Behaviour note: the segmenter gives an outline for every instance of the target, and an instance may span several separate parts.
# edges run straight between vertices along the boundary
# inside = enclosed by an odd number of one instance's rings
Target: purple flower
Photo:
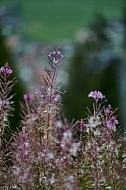
[[[107,128],[114,130],[115,130],[116,125],[119,124],[118,119],[117,121],[116,117],[112,116],[114,117],[111,117],[108,121],[107,119],[106,124]]]
[[[103,94],[99,91],[91,91],[88,95],[88,97],[92,98],[96,100],[103,99],[104,98]]]
[[[37,94],[42,95],[45,93],[45,87],[42,86],[38,88],[37,87],[36,92]]]
[[[57,102],[55,103],[60,102],[61,98],[60,94],[56,94],[54,97],[54,102]]]
[[[32,101],[34,98],[34,94],[30,93],[26,93],[25,95],[24,93],[24,100]]]
[[[12,70],[8,65],[8,63],[6,63],[5,66],[4,66],[0,68],[0,72],[8,75],[12,74],[13,71]]]
[[[60,62],[64,57],[59,50],[55,50],[57,51],[50,52],[50,54],[48,56],[50,61],[56,64]]]
[[[105,110],[104,112],[107,114],[111,114],[112,112],[112,107],[113,106],[109,105],[108,106]]]

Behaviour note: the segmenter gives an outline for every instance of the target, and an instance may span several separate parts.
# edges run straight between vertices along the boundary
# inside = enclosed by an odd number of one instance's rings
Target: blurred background
[[[87,97],[89,92],[93,90],[98,90],[105,94],[108,101],[114,108],[118,107],[119,109],[118,113],[123,131],[126,131],[126,49],[126,0],[35,0],[0,0],[0,62],[1,66],[7,62],[13,67],[15,71],[14,76],[18,77],[18,83],[13,92],[17,94],[15,98],[16,103],[15,108],[15,118],[11,118],[12,128],[13,130],[16,123],[18,127],[20,117],[19,112],[19,105],[18,100],[22,100],[23,94],[28,91],[33,92],[43,83],[41,76],[42,74],[42,70],[48,63],[47,55],[51,51],[58,47],[65,56],[65,57],[62,63],[58,80],[63,82],[61,88],[67,92],[63,96],[63,111],[70,122],[73,118],[78,119],[86,117],[85,116],[86,107],[91,108],[91,102]]]

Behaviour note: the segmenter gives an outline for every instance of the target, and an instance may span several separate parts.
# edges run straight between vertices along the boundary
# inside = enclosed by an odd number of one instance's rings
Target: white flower
[[[72,134],[70,130],[69,130],[65,132],[64,133],[63,135],[64,139],[70,138],[68,139],[71,139],[72,135]]]
[[[95,116],[91,116],[89,119],[89,126],[92,128],[94,128],[100,125],[101,123],[100,118],[97,114],[97,116],[93,117]]]
[[[52,175],[49,181],[50,181],[50,184],[54,184],[55,182],[55,176],[54,178],[55,174],[52,174]]]
[[[56,125],[58,128],[62,128],[63,126],[63,122],[62,124],[61,120],[57,120],[59,121],[56,121]]]
[[[113,188],[111,186],[107,186],[106,188],[105,186],[105,189],[110,190]]]
[[[73,143],[71,148],[70,149],[70,154],[74,156],[76,156],[76,154],[80,145],[80,143]]]

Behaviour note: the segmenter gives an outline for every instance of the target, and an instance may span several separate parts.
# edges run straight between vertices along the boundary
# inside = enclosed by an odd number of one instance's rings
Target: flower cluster
[[[57,51],[49,52],[51,53],[47,56],[50,58],[54,58],[53,59],[52,61],[55,63],[57,63],[61,61],[64,57],[59,50],[55,50]]]
[[[107,105],[109,106],[104,110],[105,122],[105,126],[106,124],[107,128],[114,130],[116,130],[116,127],[119,123],[115,115],[114,117],[113,115],[115,111],[115,109],[114,111],[111,105]]]
[[[7,75],[8,76],[12,74],[13,73],[12,69],[8,66],[8,63],[6,63],[5,66],[1,67],[0,69],[0,73],[5,75],[6,76]]]
[[[116,129],[116,127],[119,123],[117,119],[117,116],[115,115],[114,114],[116,110],[113,110],[112,106],[110,105],[109,104],[106,108],[105,105],[102,107],[101,106],[103,103],[105,97],[101,92],[97,91],[91,91],[88,96],[90,99],[90,97],[94,99],[93,110],[94,108],[92,115],[90,111],[89,111],[90,113],[88,115],[88,122],[83,124],[83,129],[85,125],[85,131],[93,130],[101,126],[103,126],[107,128],[108,129],[115,131]],[[101,100],[99,104],[98,100]]]
[[[103,94],[99,91],[91,91],[88,96],[88,97],[92,98],[97,101],[100,100],[102,100],[104,98]]]
[[[28,93],[24,94],[24,100],[28,101],[32,101],[34,99],[34,95],[31,93]]]

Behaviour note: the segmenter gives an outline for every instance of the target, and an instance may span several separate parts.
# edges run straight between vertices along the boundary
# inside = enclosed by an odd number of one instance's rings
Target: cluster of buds
[[[64,57],[59,50],[55,49],[57,50],[52,52],[48,55],[48,59],[49,57],[51,67],[54,68],[58,66],[61,61]]]
[[[13,72],[13,71],[9,66],[7,62],[5,65],[6,66],[1,67],[0,69],[0,73],[3,74],[5,75],[3,76],[8,76],[12,74]]]

